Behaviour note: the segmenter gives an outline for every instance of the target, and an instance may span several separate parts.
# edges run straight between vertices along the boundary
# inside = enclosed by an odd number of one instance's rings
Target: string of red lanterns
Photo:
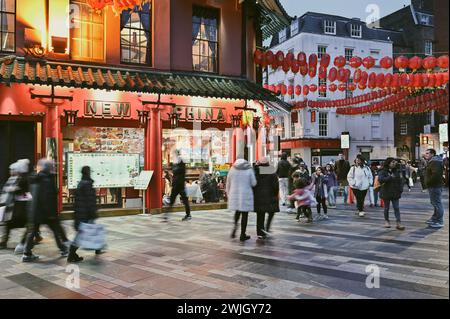
[[[97,11],[101,11],[106,8],[110,6],[111,6],[113,10],[116,14],[120,14],[122,11],[132,9],[136,7],[137,6],[142,7],[145,3],[149,3],[151,1],[149,0],[87,0],[87,4],[94,10]]]
[[[359,115],[364,114],[386,112],[405,113],[409,114],[429,112],[434,110],[443,115],[448,115],[449,111],[448,106],[449,101],[448,88],[444,89],[436,90],[416,96],[411,96],[411,92],[405,90],[390,96],[381,101],[369,105],[358,107],[343,107],[337,109],[336,113],[342,115]]]

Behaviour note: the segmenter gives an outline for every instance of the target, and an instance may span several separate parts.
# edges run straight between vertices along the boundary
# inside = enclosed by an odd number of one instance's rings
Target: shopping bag
[[[410,176],[409,181],[409,187],[413,187],[414,186],[414,182],[412,178]]]
[[[103,226],[98,224],[80,223],[77,235],[75,241],[75,245],[84,249],[91,250],[98,250],[103,249],[106,245],[105,230]]]
[[[7,208],[10,208],[7,206],[0,206],[0,222],[9,222],[12,218],[12,210]]]

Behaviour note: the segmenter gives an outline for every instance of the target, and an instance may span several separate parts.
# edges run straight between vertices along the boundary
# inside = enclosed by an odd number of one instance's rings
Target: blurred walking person
[[[285,206],[287,201],[287,197],[289,194],[289,174],[291,167],[291,165],[287,159],[288,157],[286,152],[281,155],[281,159],[278,163],[276,174],[277,174],[279,182],[280,196],[280,201],[282,206]]]
[[[322,169],[319,165],[313,175],[312,173],[312,182],[314,185],[314,195],[317,202],[317,215],[318,213],[317,220],[319,221],[324,219],[328,219],[328,215],[327,212],[328,210],[326,202],[327,196],[328,196],[327,191],[328,188],[326,179]],[[323,208],[323,214],[320,213]]]
[[[235,211],[234,220],[234,227],[231,235],[232,239],[236,237],[236,233],[239,220],[241,219],[241,226],[240,241],[245,241],[250,239],[251,237],[246,234],[246,230],[248,221],[248,212],[254,211],[254,200],[253,187],[255,187],[257,182],[254,171],[249,162],[244,159],[238,159],[233,165],[228,174],[226,185],[226,189],[228,201],[228,210]]]
[[[406,228],[401,225],[401,220],[399,204],[400,199],[403,192],[403,177],[400,170],[399,163],[393,158],[387,158],[384,163],[383,168],[378,174],[378,179],[381,186],[380,196],[384,201],[384,208],[385,228],[391,228],[389,217],[389,213],[391,201],[393,207],[397,225],[396,226],[397,229],[402,231]]]
[[[347,204],[349,187],[347,177],[351,167],[350,163],[345,158],[343,154],[339,154],[339,158],[335,165],[335,169],[338,183],[338,185],[343,191],[344,200],[344,204]]]
[[[172,167],[172,186],[169,205],[171,207],[173,206],[178,195],[180,195],[181,201],[183,202],[185,209],[185,217],[183,217],[182,221],[187,221],[192,219],[190,207],[189,200],[186,194],[186,168],[185,164],[182,159],[178,150],[175,150],[174,155],[174,159]],[[167,222],[168,218],[167,212],[164,217]]]
[[[255,175],[257,184],[254,188],[254,210],[257,215],[257,233],[258,239],[265,239],[270,237],[270,227],[275,213],[280,212],[278,196],[279,192],[279,185],[277,173],[274,173],[274,168],[270,166],[268,158],[264,157],[255,167]],[[267,212],[268,216],[266,226],[265,223],[265,216]]]
[[[79,235],[79,228],[81,223],[93,223],[97,217],[97,209],[96,192],[93,186],[94,182],[91,177],[91,170],[89,166],[84,166],[81,171],[82,176],[81,180],[78,184],[75,194],[74,213],[74,227],[77,232],[76,236],[70,247],[67,261],[73,263],[82,261],[84,257],[80,257],[76,252],[78,248],[77,245],[77,238]],[[102,250],[96,250],[95,253],[100,254]]]
[[[45,159],[40,159],[37,165],[37,174],[30,177],[30,189],[32,197],[32,202],[29,214],[29,224],[27,237],[24,249],[24,253],[22,259],[23,262],[30,262],[40,258],[32,253],[32,249],[34,245],[34,237],[38,234],[40,224],[47,224],[53,233],[57,247],[60,248],[61,256],[68,257],[68,249],[62,241],[67,239],[63,228],[60,223],[57,212],[57,204],[58,192],[56,184],[56,177],[54,173],[54,165],[53,161]]]
[[[365,198],[369,189],[370,185],[373,185],[373,178],[372,173],[370,169],[366,164],[365,160],[360,153],[356,158],[354,164],[349,171],[347,176],[348,182],[352,190],[355,195],[357,203],[357,213],[361,217],[365,217],[364,204]]]
[[[336,208],[336,196],[338,184],[337,177],[334,171],[334,166],[331,164],[327,164],[325,168],[325,170],[324,174],[327,187],[329,208]]]
[[[425,153],[424,157],[427,161],[427,165],[425,171],[424,178],[424,182],[425,186],[429,193],[431,205],[432,205],[434,209],[434,213],[430,219],[426,223],[432,228],[438,229],[444,227],[444,209],[442,201],[442,197],[443,175],[444,167],[442,158],[438,156],[434,149],[428,149]]]

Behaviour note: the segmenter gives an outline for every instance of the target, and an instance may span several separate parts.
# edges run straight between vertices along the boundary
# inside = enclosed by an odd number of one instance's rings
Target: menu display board
[[[76,129],[74,137],[74,152],[93,153],[91,152],[100,153],[135,153],[144,154],[144,129],[112,127],[84,127]]]
[[[78,184],[81,179],[81,170],[83,166],[89,166],[91,169],[91,176],[94,181],[94,188],[109,188],[134,187],[134,179],[139,176],[140,165],[139,167],[140,154],[102,153],[67,153],[68,159],[68,189],[76,189]]]

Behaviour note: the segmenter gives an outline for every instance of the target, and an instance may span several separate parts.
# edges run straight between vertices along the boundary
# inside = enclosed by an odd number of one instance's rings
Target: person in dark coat
[[[56,177],[53,173],[54,164],[51,160],[41,159],[37,165],[37,169],[38,173],[30,177],[30,190],[32,197],[28,219],[29,226],[22,261],[25,262],[30,262],[40,258],[32,253],[32,249],[34,245],[34,239],[38,233],[40,224],[47,224],[53,233],[57,246],[64,257],[68,255],[68,248],[63,244],[62,240],[67,238],[58,218],[57,207],[58,190],[56,184]]]
[[[339,187],[343,188],[344,204],[347,204],[349,187],[347,177],[351,167],[350,163],[346,160],[344,155],[343,154],[339,154],[339,159],[335,164],[335,170],[337,177]]]
[[[327,185],[327,180],[324,175],[322,167],[317,167],[315,172],[312,176],[312,182],[314,185],[314,196],[317,202],[317,213],[318,215],[317,220],[329,219],[327,213],[328,209],[326,203],[328,186]],[[324,215],[321,214],[321,209],[323,209]]]
[[[94,182],[91,177],[91,170],[89,166],[84,166],[81,171],[82,177],[78,185],[75,193],[74,212],[74,227],[77,232],[81,223],[93,223],[97,217],[97,209],[96,192],[93,186]],[[78,256],[77,251],[78,247],[76,245],[77,239],[76,236],[69,250],[68,262],[79,262],[83,260],[83,257]],[[102,250],[96,250],[95,254],[100,254]]]
[[[424,184],[429,193],[431,205],[432,205],[434,209],[434,213],[430,219],[426,223],[432,228],[439,229],[444,227],[444,207],[442,201],[443,178],[444,170],[443,159],[438,155],[434,149],[428,149],[423,157],[427,160],[427,165],[425,169],[424,176]]]
[[[289,174],[291,169],[291,165],[287,159],[287,153],[283,153],[281,157],[281,159],[278,163],[277,170],[276,174],[277,174],[279,180],[280,194],[281,203],[284,207],[285,206],[287,201],[287,196],[289,196],[290,195],[288,185],[289,187]]]
[[[192,219],[190,209],[189,200],[186,194],[185,187],[186,177],[186,168],[185,164],[182,159],[178,150],[176,150],[174,154],[174,162],[172,168],[173,175],[172,182],[172,188],[170,197],[170,201],[169,205],[173,206],[178,195],[180,195],[182,201],[185,207],[185,217],[181,220],[187,221]],[[164,217],[166,221],[168,218],[167,213]]]
[[[384,206],[385,228],[391,228],[389,217],[389,211],[391,201],[393,206],[397,224],[396,228],[403,231],[405,227],[401,225],[401,219],[399,205],[399,201],[403,192],[403,178],[400,166],[398,162],[393,158],[387,158],[383,166],[382,170],[378,172],[378,178],[381,185],[380,197],[384,200]]]
[[[257,215],[257,233],[258,239],[265,239],[269,236],[271,223],[275,213],[279,212],[279,183],[277,174],[273,173],[274,169],[269,163],[268,158],[264,158],[254,167],[257,184],[253,189],[254,193],[254,209]],[[266,213],[268,213],[268,218],[266,226],[264,227]]]

